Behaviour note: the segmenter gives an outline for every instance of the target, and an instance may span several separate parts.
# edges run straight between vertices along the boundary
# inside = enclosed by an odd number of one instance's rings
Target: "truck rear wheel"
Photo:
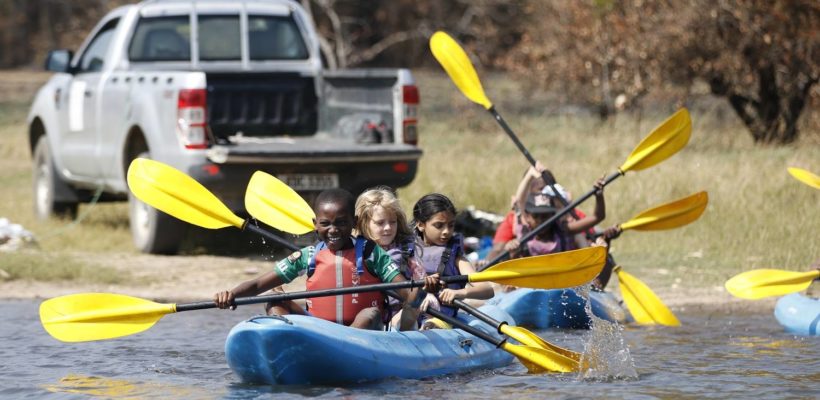
[[[33,192],[35,213],[38,218],[44,220],[53,217],[67,217],[72,218],[76,217],[78,208],[78,202],[74,201],[58,201],[58,190],[62,189],[67,191],[67,185],[60,177],[53,163],[52,157],[47,139],[45,135],[39,138],[35,147],[34,157],[33,182]]]
[[[187,232],[187,225],[183,222],[156,209],[142,202],[129,191],[128,197],[129,203],[129,209],[130,227],[134,244],[137,249],[144,253],[157,254],[176,254]],[[142,153],[138,157],[150,158],[149,153]]]

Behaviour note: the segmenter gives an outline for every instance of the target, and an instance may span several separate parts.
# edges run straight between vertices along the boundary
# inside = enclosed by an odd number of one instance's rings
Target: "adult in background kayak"
[[[254,279],[242,283],[230,290],[218,292],[213,296],[218,308],[235,308],[233,301],[236,297],[254,296],[287,283],[304,274],[308,275],[306,286],[307,290],[315,290],[390,282],[400,282],[406,280],[388,253],[373,242],[362,237],[351,237],[356,223],[353,194],[343,189],[330,189],[319,193],[314,204],[314,228],[320,240],[316,245],[306,247],[279,261],[273,270]],[[352,327],[364,329],[383,329],[382,312],[386,304],[385,297],[381,292],[367,292],[340,296],[317,297],[307,301],[307,311],[292,301],[269,303],[266,310],[269,315],[306,314]],[[410,296],[409,289],[397,290],[403,304]]]

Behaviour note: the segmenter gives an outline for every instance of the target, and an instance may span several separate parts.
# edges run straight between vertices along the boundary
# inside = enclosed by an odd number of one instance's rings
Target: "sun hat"
[[[541,214],[552,213],[558,210],[552,206],[550,197],[542,193],[533,193],[528,196],[525,206],[525,212],[532,214]]]
[[[564,187],[557,183],[552,186],[554,186],[560,196],[566,200],[570,199],[569,198],[569,194]],[[551,186],[547,185],[540,192],[551,197],[557,197]]]

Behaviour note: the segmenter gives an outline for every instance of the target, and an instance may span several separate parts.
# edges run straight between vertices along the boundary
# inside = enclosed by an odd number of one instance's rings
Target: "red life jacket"
[[[309,262],[308,275],[306,286],[307,291],[382,283],[380,279],[372,274],[365,266],[365,259],[373,249],[373,245],[368,246],[370,251],[364,251],[369,241],[359,236],[356,240],[354,248],[339,251],[335,253],[331,251],[321,242],[315,247],[315,251]],[[374,307],[384,308],[385,298],[381,292],[365,292],[334,296],[329,296],[313,298],[307,300],[308,311],[316,317],[348,326],[353,322],[357,314],[365,308]]]

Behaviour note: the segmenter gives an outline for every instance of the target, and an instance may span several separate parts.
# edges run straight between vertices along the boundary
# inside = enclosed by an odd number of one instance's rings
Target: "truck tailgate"
[[[305,164],[378,162],[383,161],[417,161],[423,152],[413,145],[391,143],[363,145],[347,140],[334,139],[323,137],[294,139],[288,138],[274,138],[255,140],[251,139],[240,143],[228,145],[217,145],[208,150],[208,157],[210,161],[219,164],[242,164],[246,163],[259,164]]]

